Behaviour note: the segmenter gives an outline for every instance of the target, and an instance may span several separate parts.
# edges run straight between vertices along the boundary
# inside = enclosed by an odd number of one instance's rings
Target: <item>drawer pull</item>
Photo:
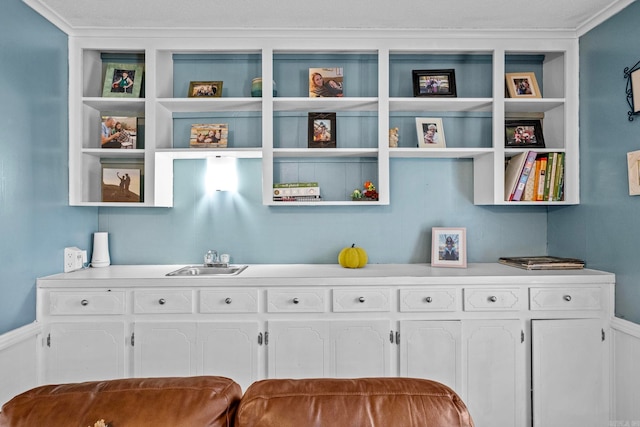
[[[571,295],[564,295],[563,298],[565,301],[570,302],[572,299]]]
[[[160,298],[158,302],[160,305],[164,305],[166,302],[167,301],[163,298]]]
[[[292,302],[295,304],[299,304],[300,301],[299,298],[295,297],[297,298],[293,298]]]
[[[232,299],[228,297],[225,299],[225,303],[227,304],[231,304],[232,303]]]
[[[83,306],[87,306],[89,303],[89,301],[85,299],[84,298],[81,302],[82,307]]]
[[[427,303],[431,303],[433,301],[432,297],[429,296],[425,298],[425,302]]]
[[[497,301],[497,297],[495,296],[489,296],[488,299],[489,302],[493,302],[492,303]]]
[[[360,303],[364,303],[365,302],[365,298],[361,296],[361,297],[358,298],[358,300]]]

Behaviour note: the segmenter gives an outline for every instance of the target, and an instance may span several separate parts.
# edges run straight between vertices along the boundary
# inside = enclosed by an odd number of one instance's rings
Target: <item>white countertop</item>
[[[216,286],[269,286],[332,285],[387,285],[496,284],[564,284],[615,283],[615,274],[590,269],[574,270],[561,270],[529,271],[496,263],[470,263],[467,268],[453,268],[433,267],[429,264],[370,264],[360,269],[343,268],[337,264],[251,264],[237,276],[167,276],[165,275],[186,265],[115,265],[99,268],[88,268],[68,273],[57,274],[37,279],[38,287],[66,287],[95,286],[121,287],[142,286],[194,286],[199,287]]]

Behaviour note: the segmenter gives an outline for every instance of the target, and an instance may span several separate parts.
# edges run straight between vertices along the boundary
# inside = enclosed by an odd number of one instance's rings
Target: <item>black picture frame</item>
[[[455,77],[455,69],[433,69],[429,70],[412,70],[413,84],[413,93],[414,97],[457,97]]]
[[[308,148],[336,148],[337,144],[336,131],[336,113],[314,112],[310,112],[308,115]]]
[[[505,147],[510,148],[544,148],[545,146],[541,120],[505,120]]]

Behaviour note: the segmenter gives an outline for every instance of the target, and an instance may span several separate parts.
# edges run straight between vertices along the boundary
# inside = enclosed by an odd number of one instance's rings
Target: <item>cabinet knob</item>
[[[163,298],[160,298],[158,302],[160,305],[164,305],[166,302],[167,301]]]
[[[360,303],[364,303],[365,302],[365,298],[361,296],[361,297],[358,298],[358,300]]]
[[[495,302],[497,301],[497,297],[495,296],[489,296],[488,299],[489,302]]]
[[[232,299],[230,298],[226,298],[225,301],[226,304],[230,304],[232,303]]]
[[[83,306],[87,306],[89,303],[89,301],[85,299],[84,298],[81,302],[82,307]]]
[[[300,302],[299,298],[295,297],[297,298],[293,298],[292,302],[295,304],[298,304]]]
[[[572,300],[572,297],[569,295],[565,295],[564,294],[563,299],[568,302]]]
[[[425,302],[427,303],[431,303],[433,301],[432,297],[429,296],[425,298]]]

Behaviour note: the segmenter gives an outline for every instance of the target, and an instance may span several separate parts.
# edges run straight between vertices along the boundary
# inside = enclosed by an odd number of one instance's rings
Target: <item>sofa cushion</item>
[[[236,417],[235,427],[313,427],[342,426],[377,427],[473,427],[473,423],[465,405],[455,392],[441,383],[424,379],[404,378],[362,378],[358,379],[272,379],[256,382],[247,389],[240,404]]]
[[[0,414],[0,427],[32,427],[36,426],[59,427],[87,427],[102,419],[112,427],[155,427],[159,426],[186,427],[230,427],[241,396],[241,387],[229,378],[205,376],[202,377],[168,378],[140,378],[90,382],[71,384],[42,386],[18,395],[4,405]]]

